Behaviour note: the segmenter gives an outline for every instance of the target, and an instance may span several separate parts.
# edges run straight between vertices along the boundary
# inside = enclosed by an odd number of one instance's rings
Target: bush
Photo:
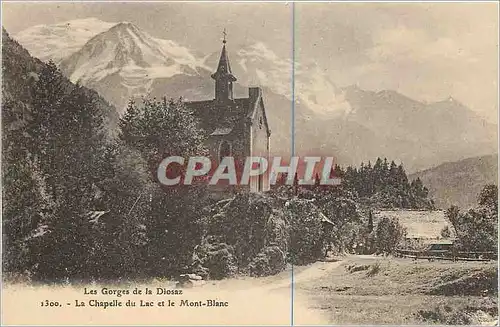
[[[332,245],[337,250],[352,250],[358,244],[360,221],[355,202],[346,195],[329,192],[320,198],[310,199],[295,198],[289,199],[281,198],[274,193],[260,194],[240,193],[232,199],[221,201],[206,208],[202,222],[203,240],[198,250],[203,249],[205,254],[198,255],[201,266],[209,269],[211,278],[214,267],[209,265],[207,257],[208,244],[224,244],[231,247],[229,264],[237,267],[238,272],[247,272],[254,276],[263,276],[277,273],[285,268],[285,263],[302,264],[313,262],[324,257],[327,247]]]
[[[435,307],[433,310],[418,310],[417,317],[426,322],[430,322],[438,324],[451,325],[471,325],[473,322],[470,315],[468,313],[454,309],[452,307],[444,305]]]
[[[377,261],[376,263],[372,264],[368,270],[367,275],[368,277],[372,277],[379,273],[381,269],[380,266],[380,262]]]
[[[286,266],[286,257],[284,252],[277,246],[270,246],[272,247],[267,247],[255,257],[249,265],[248,268],[250,275],[256,277],[273,275],[278,273],[282,271]]]
[[[446,216],[452,225],[457,238],[457,247],[467,251],[497,251],[498,231],[498,210],[497,187],[494,185],[486,185],[478,196],[478,206],[465,212],[460,212],[459,208],[455,206],[450,207],[446,212]]]
[[[290,259],[293,264],[306,264],[314,261],[323,256],[324,235],[323,230],[323,224],[322,220],[323,216],[317,207],[310,200],[292,199],[285,204],[285,214],[290,225]]]
[[[375,233],[375,250],[377,254],[393,254],[399,244],[404,238],[406,231],[395,217],[391,219],[387,217],[383,217],[378,224]]]
[[[447,239],[449,239],[451,236],[451,232],[449,228],[449,226],[445,226],[441,231],[440,233],[442,238]]]
[[[429,292],[429,294],[434,295],[459,296],[486,296],[484,295],[495,296],[498,294],[498,275],[496,269],[490,269],[482,271],[474,272],[467,276],[466,276],[439,284],[432,288]]]
[[[356,265],[354,264],[349,266],[345,269],[347,269],[349,273],[354,273],[356,272],[368,270],[370,267],[370,265]]]
[[[200,259],[200,263],[199,267],[203,267],[204,275],[211,279],[222,279],[228,277],[234,276],[238,270],[233,247],[225,243],[217,243],[213,244],[209,243],[205,243],[203,246],[198,248],[198,255]]]

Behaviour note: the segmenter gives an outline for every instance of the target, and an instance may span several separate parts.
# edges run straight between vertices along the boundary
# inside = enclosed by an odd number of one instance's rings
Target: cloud
[[[494,3],[316,3],[301,3],[297,6],[297,40],[298,58],[313,58],[323,70],[330,72],[330,77],[340,86],[356,84],[365,89],[375,90],[392,89],[419,100],[438,101],[453,96],[490,121],[496,123],[498,111],[498,4]]]
[[[290,59],[282,59],[272,50],[262,42],[258,42],[238,51],[238,61],[245,73],[238,76],[246,76],[245,84],[251,84],[262,85],[268,87],[276,93],[285,95],[291,99],[292,95],[292,74],[294,77],[293,81],[295,88],[295,97],[297,102],[304,104],[318,114],[328,115],[328,116],[345,114],[349,113],[351,109],[349,104],[344,98],[342,93],[332,80],[328,73],[323,69],[313,60],[303,60],[294,64]]]
[[[307,63],[312,61],[327,78],[329,83],[305,79],[303,89],[310,83],[318,90],[318,94],[304,96],[314,103],[325,103],[329,109],[332,105],[328,96],[330,84],[344,86],[357,83],[362,88],[375,90],[394,89],[420,100],[434,101],[453,96],[492,121],[497,121],[498,85],[498,4],[493,2],[485,3],[340,3],[295,3],[295,25],[292,29],[292,5],[283,3],[233,3],[155,3],[146,5],[142,3],[75,3],[41,4],[6,3],[3,7],[4,24],[11,34],[34,24],[51,23],[72,19],[93,16],[105,21],[132,21],[155,37],[173,40],[191,49],[198,49],[202,56],[220,50],[221,29],[227,28],[230,49],[257,42],[254,49],[246,48],[254,57],[277,62],[273,73],[266,67],[261,69],[269,81],[276,81],[275,86],[289,90],[290,62],[292,55],[292,35],[295,36],[296,71],[314,71],[314,66]],[[243,63],[247,70],[252,71],[253,63],[247,58]],[[273,56],[285,59],[276,61]]]
[[[351,69],[351,76],[365,88],[379,89],[388,88],[395,89],[420,100],[435,101],[443,99],[450,95],[461,100],[474,110],[494,123],[497,119],[498,73],[498,39],[495,19],[475,16],[473,12],[468,14],[460,10],[462,21],[458,21],[445,15],[439,17],[439,20],[429,25],[403,24],[372,29],[372,45],[363,51],[365,60]],[[436,18],[432,14],[427,19]]]
[[[453,60],[462,61],[463,63],[472,62],[478,62],[473,52],[473,48],[469,43],[471,41],[464,38],[458,39],[445,36],[439,36],[433,35],[424,29],[410,28],[403,26],[378,31],[373,35],[374,46],[367,51],[368,57],[375,62],[398,62],[405,61],[412,62],[416,64],[426,62],[432,63],[438,61]]]

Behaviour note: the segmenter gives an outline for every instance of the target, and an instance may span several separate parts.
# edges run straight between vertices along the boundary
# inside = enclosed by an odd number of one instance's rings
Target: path
[[[210,282],[202,286],[183,290],[183,295],[155,295],[157,287],[172,289],[168,283],[155,282],[136,286],[140,289],[148,288],[153,290],[153,295],[130,295],[121,297],[102,295],[99,286],[93,286],[99,294],[85,295],[82,287],[61,286],[57,287],[40,287],[16,285],[4,285],[2,313],[10,313],[4,316],[3,323],[11,325],[170,325],[183,325],[271,325],[290,326],[292,308],[291,293],[291,272],[283,272],[279,275],[262,278],[241,278]],[[294,325],[326,325],[330,323],[319,312],[309,308],[306,297],[301,296],[299,289],[294,288]],[[302,283],[326,274],[329,270],[338,266],[340,262],[325,263],[318,262],[306,267],[297,267],[293,282]],[[115,299],[124,302],[131,300],[137,302],[135,307],[124,306],[104,309],[89,305],[89,300],[104,301],[112,301]],[[227,307],[190,306],[181,306],[181,299],[191,303],[210,300],[229,303]],[[40,301],[44,300],[64,302],[64,307],[40,307]],[[169,300],[174,301],[176,307],[160,306],[156,303]],[[140,300],[148,302],[153,301],[154,305],[150,307],[139,307]],[[86,302],[86,307],[75,307],[75,300]],[[73,304],[66,306],[66,302]]]

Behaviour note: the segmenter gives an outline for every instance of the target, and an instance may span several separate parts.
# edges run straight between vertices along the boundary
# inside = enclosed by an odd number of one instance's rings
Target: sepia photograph
[[[430,2],[290,1],[284,2],[150,1],[2,1],[1,149],[2,223],[2,326],[30,326],[271,326],[394,325],[498,325],[498,204],[499,4],[495,1]]]

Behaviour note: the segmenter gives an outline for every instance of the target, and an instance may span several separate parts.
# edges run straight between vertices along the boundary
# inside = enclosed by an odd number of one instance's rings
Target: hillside
[[[478,325],[484,322],[494,322],[498,317],[497,300],[497,271],[495,262],[480,263],[476,262],[452,262],[386,258],[371,256],[351,256],[339,262],[317,262],[297,274],[296,287],[297,301],[308,299],[309,309],[319,309],[331,324],[340,325],[434,325]],[[323,273],[308,280],[301,281],[301,275],[311,274],[314,270],[321,270]]]
[[[497,184],[498,177],[497,173],[498,167],[498,155],[489,155],[487,156],[475,157],[453,162],[445,163],[433,168],[429,169],[410,175],[410,179],[419,177],[428,188],[432,197],[435,199],[436,206],[445,209],[452,205],[457,205],[464,209],[474,206],[477,202],[477,196],[482,188],[486,184]]]
[[[11,38],[5,29],[2,28],[2,104],[8,103],[13,107],[15,112],[22,112],[23,115],[29,112],[33,100],[31,94],[33,88],[38,78],[38,74],[45,64],[38,59],[31,56],[29,52],[25,49],[17,42]],[[97,104],[104,115],[106,122],[107,130],[112,134],[118,121],[118,114],[115,108],[93,90],[87,88],[83,88],[83,92],[85,92],[95,99]],[[69,80],[64,80],[69,91],[73,84]],[[8,128],[11,126],[2,126]]]

